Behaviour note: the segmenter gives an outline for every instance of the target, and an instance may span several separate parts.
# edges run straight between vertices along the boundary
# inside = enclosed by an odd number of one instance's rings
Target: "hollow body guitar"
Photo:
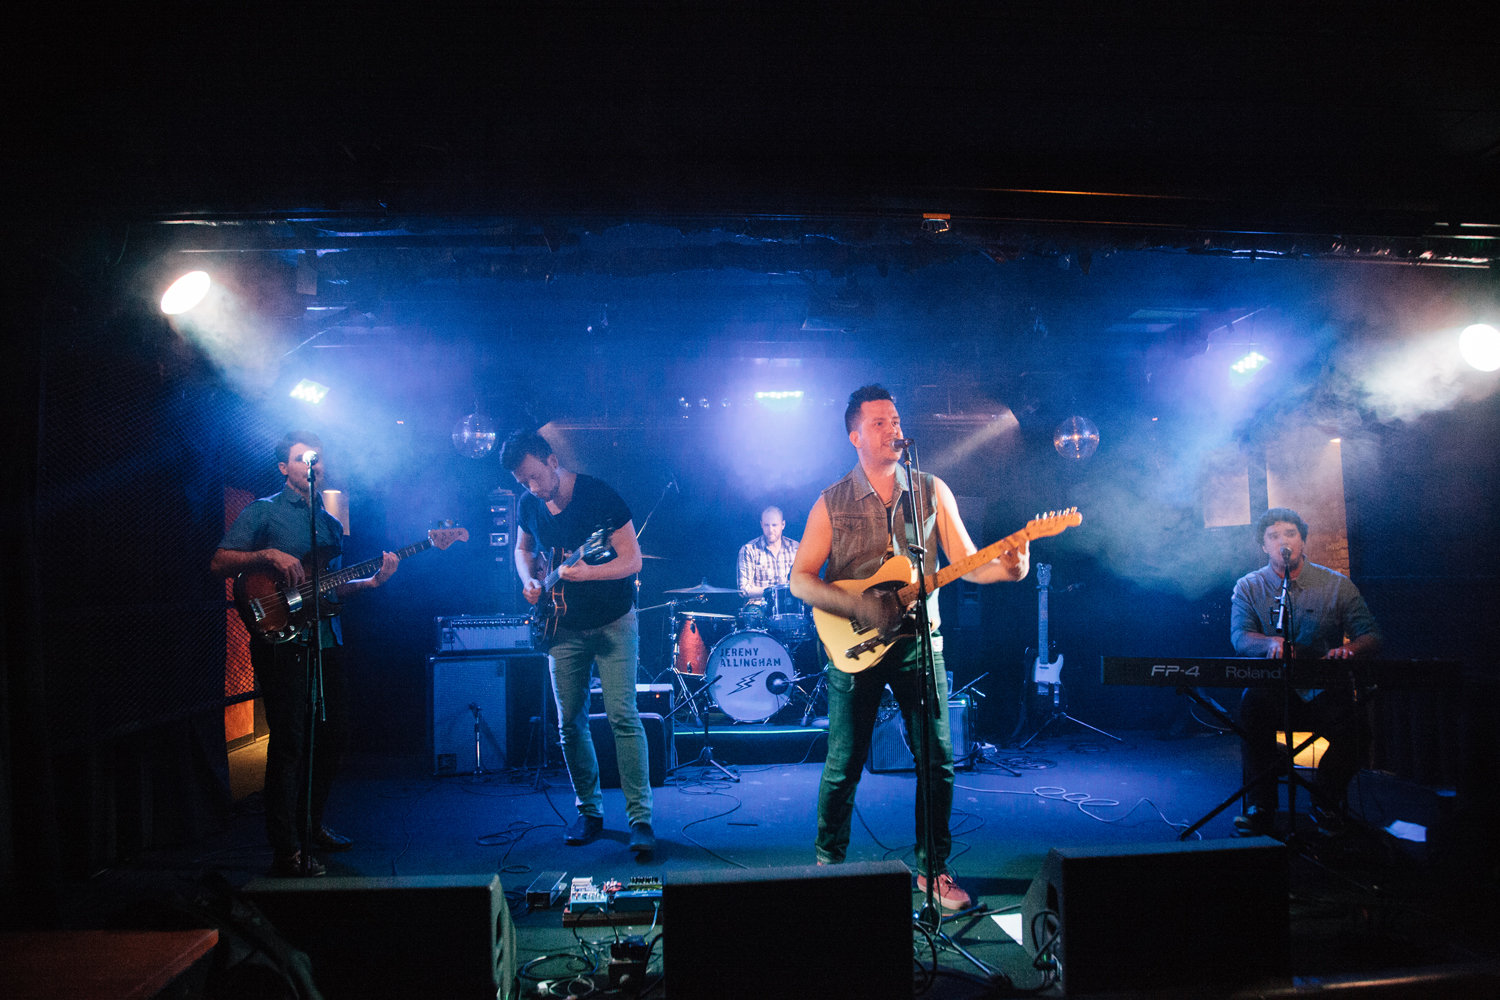
[[[832,664],[839,670],[849,673],[861,672],[878,663],[902,633],[906,619],[889,631],[879,632],[843,615],[814,608],[813,615],[817,631]],[[1075,508],[1036,517],[1020,530],[926,577],[926,591],[931,593],[1007,551],[1014,550],[1025,542],[1055,535],[1081,523],[1081,516]],[[895,592],[902,607],[910,609],[921,592],[914,567],[907,558],[897,555],[888,560],[871,576],[860,580],[833,581],[832,585],[851,593],[861,593],[873,589]]]
[[[550,561],[557,564],[541,581],[542,593],[530,616],[534,649],[545,651],[550,647],[560,623],[567,615],[565,586],[561,579],[561,570],[582,560],[592,566],[615,559],[616,553],[609,543],[615,528],[601,527],[592,533],[581,547],[566,555],[562,550],[554,550]]]
[[[295,587],[286,584],[279,574],[258,569],[239,574],[234,580],[234,598],[235,606],[251,635],[272,643],[283,643],[296,638],[306,631],[311,621],[313,586],[310,579]],[[383,562],[383,556],[328,574],[320,573],[318,590],[322,599],[330,599],[335,589],[345,583],[371,576],[379,570]],[[457,541],[468,541],[468,530],[460,527],[429,530],[427,539],[399,549],[394,553],[398,559],[404,559],[430,548],[444,550]],[[312,556],[303,559],[303,565],[310,577]],[[328,559],[320,555],[320,570]]]

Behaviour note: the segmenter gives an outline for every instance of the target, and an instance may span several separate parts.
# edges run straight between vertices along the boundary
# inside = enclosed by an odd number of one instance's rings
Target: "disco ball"
[[[496,447],[497,435],[494,423],[487,415],[476,412],[465,417],[456,424],[452,436],[454,446],[461,454],[474,459],[484,458]]]
[[[1054,433],[1054,445],[1059,454],[1065,458],[1081,461],[1089,458],[1096,451],[1101,437],[1097,428],[1089,419],[1074,415],[1060,423]]]

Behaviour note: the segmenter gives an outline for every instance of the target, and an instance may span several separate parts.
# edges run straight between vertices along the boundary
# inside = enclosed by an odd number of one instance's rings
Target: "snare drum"
[[[673,667],[681,673],[703,676],[707,665],[710,648],[723,636],[732,630],[734,623],[733,616],[708,612],[682,611],[675,614]]]
[[[792,595],[788,586],[779,586],[768,590],[770,613],[768,625],[770,631],[782,638],[792,640],[806,639],[811,633],[808,605]]]
[[[785,646],[767,633],[754,631],[738,631],[727,636],[715,645],[708,659],[706,679],[714,701],[724,713],[741,722],[764,722],[788,703],[793,681],[797,676],[792,656]]]

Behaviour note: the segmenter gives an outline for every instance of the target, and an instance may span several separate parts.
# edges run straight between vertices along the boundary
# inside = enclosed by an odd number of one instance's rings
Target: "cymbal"
[[[692,587],[666,590],[663,593],[694,594],[736,594],[739,590],[732,588],[721,588],[707,584],[706,579],[698,585]]]

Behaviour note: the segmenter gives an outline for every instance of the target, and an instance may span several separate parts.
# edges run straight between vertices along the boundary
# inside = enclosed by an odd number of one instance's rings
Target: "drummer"
[[[761,535],[743,545],[739,551],[737,563],[738,586],[742,596],[751,601],[765,600],[768,589],[787,585],[792,566],[798,547],[798,541],[783,536],[785,523],[782,511],[778,507],[769,506],[760,514]]]

